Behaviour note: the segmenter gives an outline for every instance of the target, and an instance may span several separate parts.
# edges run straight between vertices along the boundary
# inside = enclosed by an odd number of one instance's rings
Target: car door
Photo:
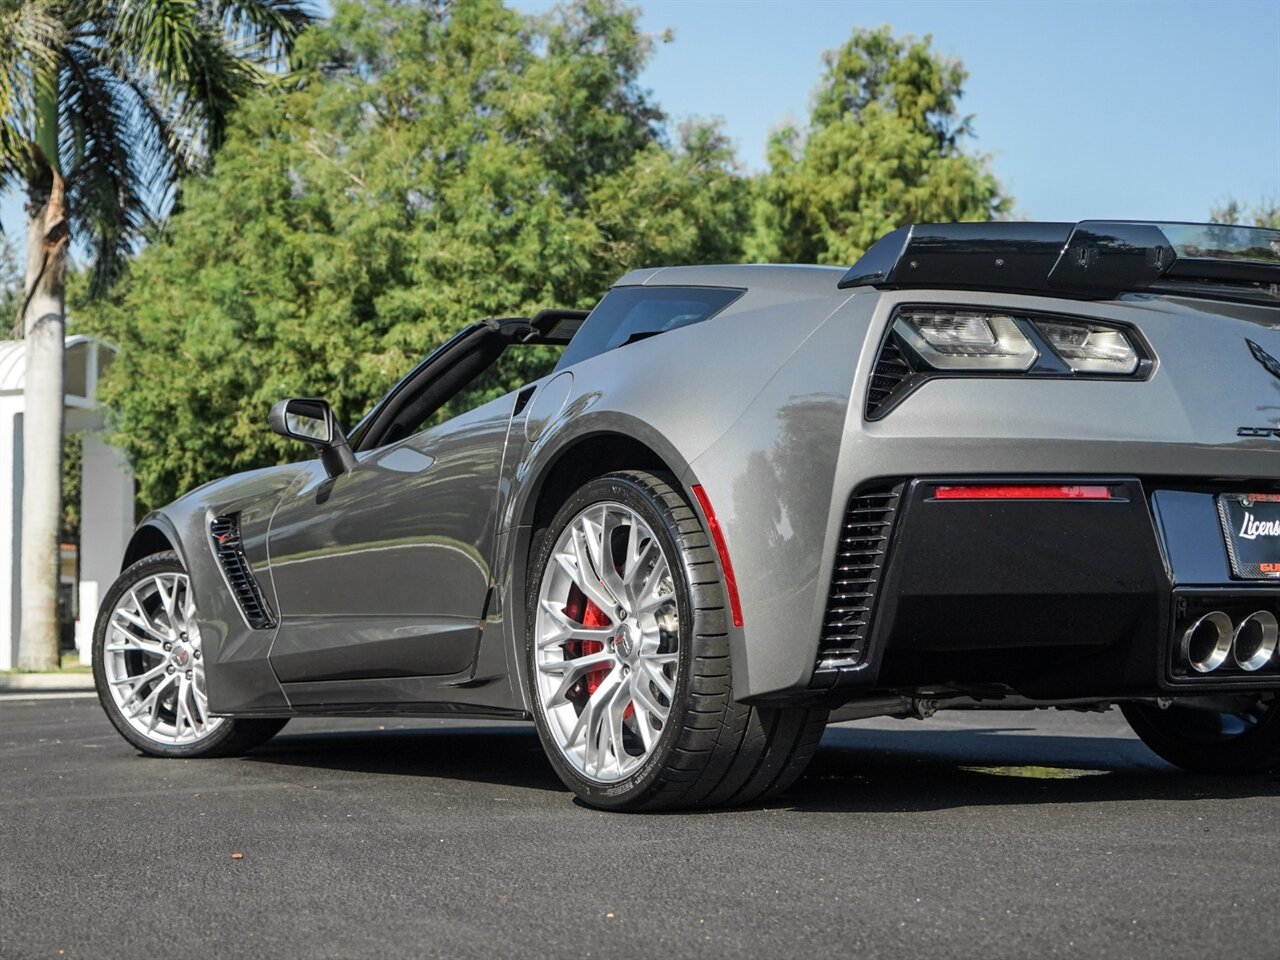
[[[499,474],[515,395],[503,396],[439,426],[358,455],[356,468],[331,479],[318,461],[309,465],[281,502],[269,527],[268,550],[280,624],[269,658],[281,683],[455,674],[467,670],[473,658],[489,589]]]

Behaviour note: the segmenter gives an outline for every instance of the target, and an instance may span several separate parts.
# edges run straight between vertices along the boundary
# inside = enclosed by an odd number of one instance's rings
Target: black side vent
[[[536,386],[528,386],[521,390],[517,396],[512,415],[513,418],[521,414],[532,397],[537,388]]]
[[[210,524],[210,533],[213,549],[230,587],[249,625],[255,629],[266,629],[275,626],[275,619],[263,596],[259,585],[252,572],[242,548],[237,514],[215,517]]]
[[[818,670],[855,666],[865,658],[875,607],[876,596],[885,564],[902,487],[898,485],[890,489],[858,492],[850,500],[842,526],[819,649]]]
[[[900,387],[911,377],[913,372],[899,343],[896,335],[890,333],[882,347],[872,374],[867,396],[865,417],[871,421],[888,412],[890,401],[901,395]]]

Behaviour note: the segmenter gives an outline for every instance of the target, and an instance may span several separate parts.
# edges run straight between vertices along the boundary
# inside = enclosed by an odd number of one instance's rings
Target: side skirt
[[[316,704],[303,705],[290,710],[253,711],[214,715],[238,718],[345,717],[409,716],[442,718],[460,717],[518,721],[528,721],[532,719],[531,714],[524,710],[441,702],[423,702],[394,704],[382,703],[343,703],[330,705]]]

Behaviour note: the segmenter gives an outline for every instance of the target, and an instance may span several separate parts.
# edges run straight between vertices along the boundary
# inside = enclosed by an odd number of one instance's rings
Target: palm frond
[[[287,58],[299,33],[316,19],[316,12],[312,4],[301,0],[215,0],[214,11],[227,36],[259,46],[269,62]]]
[[[49,83],[56,77],[67,32],[58,10],[50,0],[31,0],[21,3],[11,1],[0,5],[0,178],[6,188],[31,175],[33,166],[34,92],[41,83]]]
[[[135,154],[136,116],[130,90],[107,68],[82,47],[73,45],[68,51],[61,80],[60,126],[61,162],[65,174],[68,203],[76,234],[88,242],[93,252],[92,293],[102,292],[117,275],[150,218]]]
[[[120,0],[115,6],[114,15],[105,24],[103,57],[133,70],[139,76],[149,77],[161,83],[173,83],[181,87],[190,73],[194,49],[200,36],[207,28],[200,15],[199,5],[191,0]],[[116,72],[128,73],[127,69]]]
[[[120,4],[120,15],[113,21],[108,43],[102,48],[104,58],[118,76],[133,78],[138,89],[146,91],[157,112],[167,117],[168,145],[183,166],[195,167],[197,157],[203,157],[221,142],[229,115],[236,102],[256,88],[269,86],[275,78],[265,67],[259,40],[226,35],[222,24],[205,15],[190,0],[153,0],[144,4]]]
[[[67,30],[58,8],[51,0],[28,0],[21,2],[8,1],[0,5],[0,73],[4,74],[0,82],[7,82],[15,77],[42,72],[49,73],[58,69],[61,50],[66,40]]]
[[[166,208],[181,177],[204,168],[212,151],[222,142],[233,109],[244,96],[274,84],[299,32],[315,18],[307,0],[0,0],[0,182],[34,181],[39,165],[33,145],[38,89],[59,90],[58,150],[74,227],[94,250],[94,287],[99,290],[116,275],[146,227]]]
[[[122,76],[119,80],[128,90],[136,111],[134,119],[137,130],[134,155],[144,187],[149,192],[165,199],[176,180],[199,171],[205,156],[180,123],[175,110],[145,81]]]

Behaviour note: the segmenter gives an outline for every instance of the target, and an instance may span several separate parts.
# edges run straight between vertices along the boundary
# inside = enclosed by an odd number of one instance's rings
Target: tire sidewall
[[[639,478],[623,474],[610,474],[590,481],[567,499],[548,526],[536,534],[534,560],[526,597],[525,668],[527,692],[536,726],[545,751],[557,774],[566,785],[591,805],[607,809],[633,808],[661,783],[671,753],[676,747],[689,703],[688,692],[697,633],[688,572],[675,521],[668,510]],[[665,554],[672,577],[680,626],[677,673],[671,708],[655,747],[637,770],[621,781],[605,784],[586,778],[562,755],[542,706],[541,697],[537,687],[536,620],[538,601],[548,562],[564,529],[586,508],[604,501],[619,502],[634,510],[648,523]],[[675,481],[664,478],[676,490]]]
[[[1172,711],[1185,708],[1170,707],[1168,713],[1146,703],[1124,704],[1122,711],[1133,730],[1151,750],[1173,765],[1192,772],[1223,774],[1266,772],[1280,767],[1280,702],[1273,702],[1267,714],[1256,727],[1241,734],[1214,740],[1194,738],[1179,728],[1179,716]]]
[[[160,573],[188,573],[174,552],[165,552],[144,558],[126,569],[108,590],[102,603],[95,624],[92,642],[92,668],[98,698],[108,718],[119,733],[134,746],[145,754],[170,757],[197,757],[216,749],[234,733],[235,722],[226,719],[213,734],[196,742],[183,744],[167,744],[144,737],[132,728],[114,701],[105,672],[105,647],[110,617],[121,597],[140,581]]]

